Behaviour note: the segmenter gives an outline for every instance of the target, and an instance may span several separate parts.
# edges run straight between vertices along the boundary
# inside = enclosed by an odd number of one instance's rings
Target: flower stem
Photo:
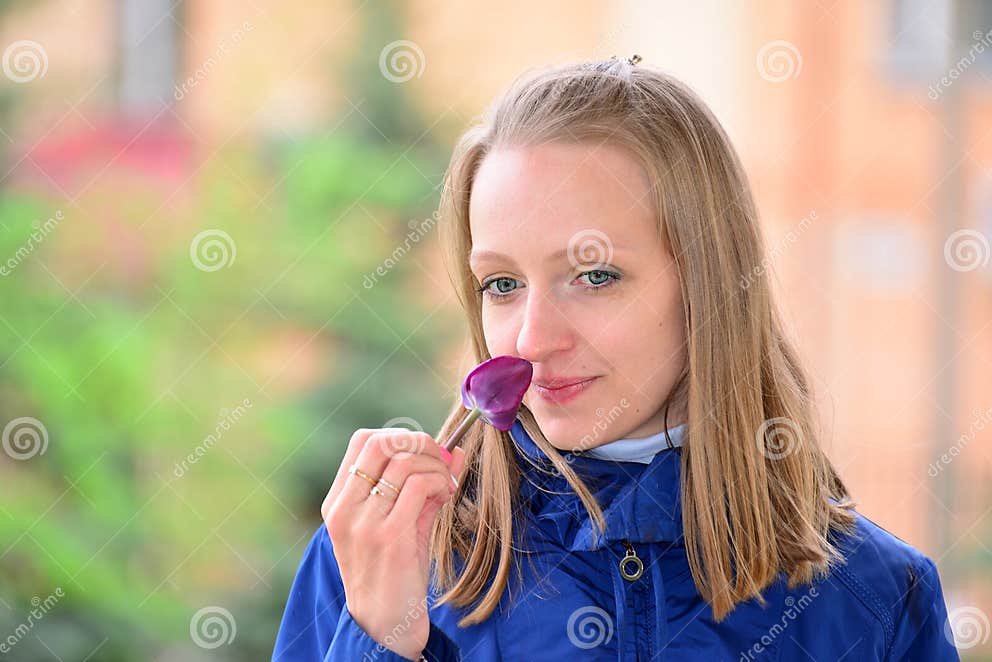
[[[482,412],[480,408],[473,408],[454,431],[450,437],[442,446],[447,450],[452,451],[472,424],[481,416]]]

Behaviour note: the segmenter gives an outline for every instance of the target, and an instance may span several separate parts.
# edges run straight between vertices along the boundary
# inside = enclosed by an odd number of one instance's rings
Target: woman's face
[[[662,405],[687,361],[684,314],[676,264],[662,239],[647,176],[634,158],[619,147],[589,143],[550,143],[545,145],[494,150],[484,159],[473,186],[470,204],[471,268],[483,292],[482,323],[490,356],[515,355],[534,363],[534,380],[524,399],[550,443],[564,451],[595,447],[621,438],[649,436],[664,430]],[[556,391],[539,387],[558,378],[569,382],[591,379],[585,385]],[[685,422],[684,408],[673,408],[669,415],[669,425]]]

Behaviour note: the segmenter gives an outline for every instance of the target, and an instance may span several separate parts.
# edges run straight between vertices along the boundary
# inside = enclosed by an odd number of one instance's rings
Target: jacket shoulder
[[[834,541],[845,560],[832,569],[832,576],[877,619],[885,634],[889,659],[902,659],[907,650],[932,650],[935,659],[957,659],[952,640],[945,636],[946,608],[936,565],[932,559],[905,541],[857,511],[853,511],[856,518],[854,526],[850,531],[837,536]]]

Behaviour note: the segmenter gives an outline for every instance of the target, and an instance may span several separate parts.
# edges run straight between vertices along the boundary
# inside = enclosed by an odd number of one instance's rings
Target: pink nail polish
[[[442,447],[439,447],[440,452],[442,457],[446,463],[450,465],[453,459],[451,453],[446,449]]]

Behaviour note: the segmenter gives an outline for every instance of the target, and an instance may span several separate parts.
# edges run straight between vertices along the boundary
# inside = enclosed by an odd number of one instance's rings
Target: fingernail
[[[450,465],[453,459],[451,454],[448,450],[443,447],[439,447],[440,452],[442,457],[446,463]]]

